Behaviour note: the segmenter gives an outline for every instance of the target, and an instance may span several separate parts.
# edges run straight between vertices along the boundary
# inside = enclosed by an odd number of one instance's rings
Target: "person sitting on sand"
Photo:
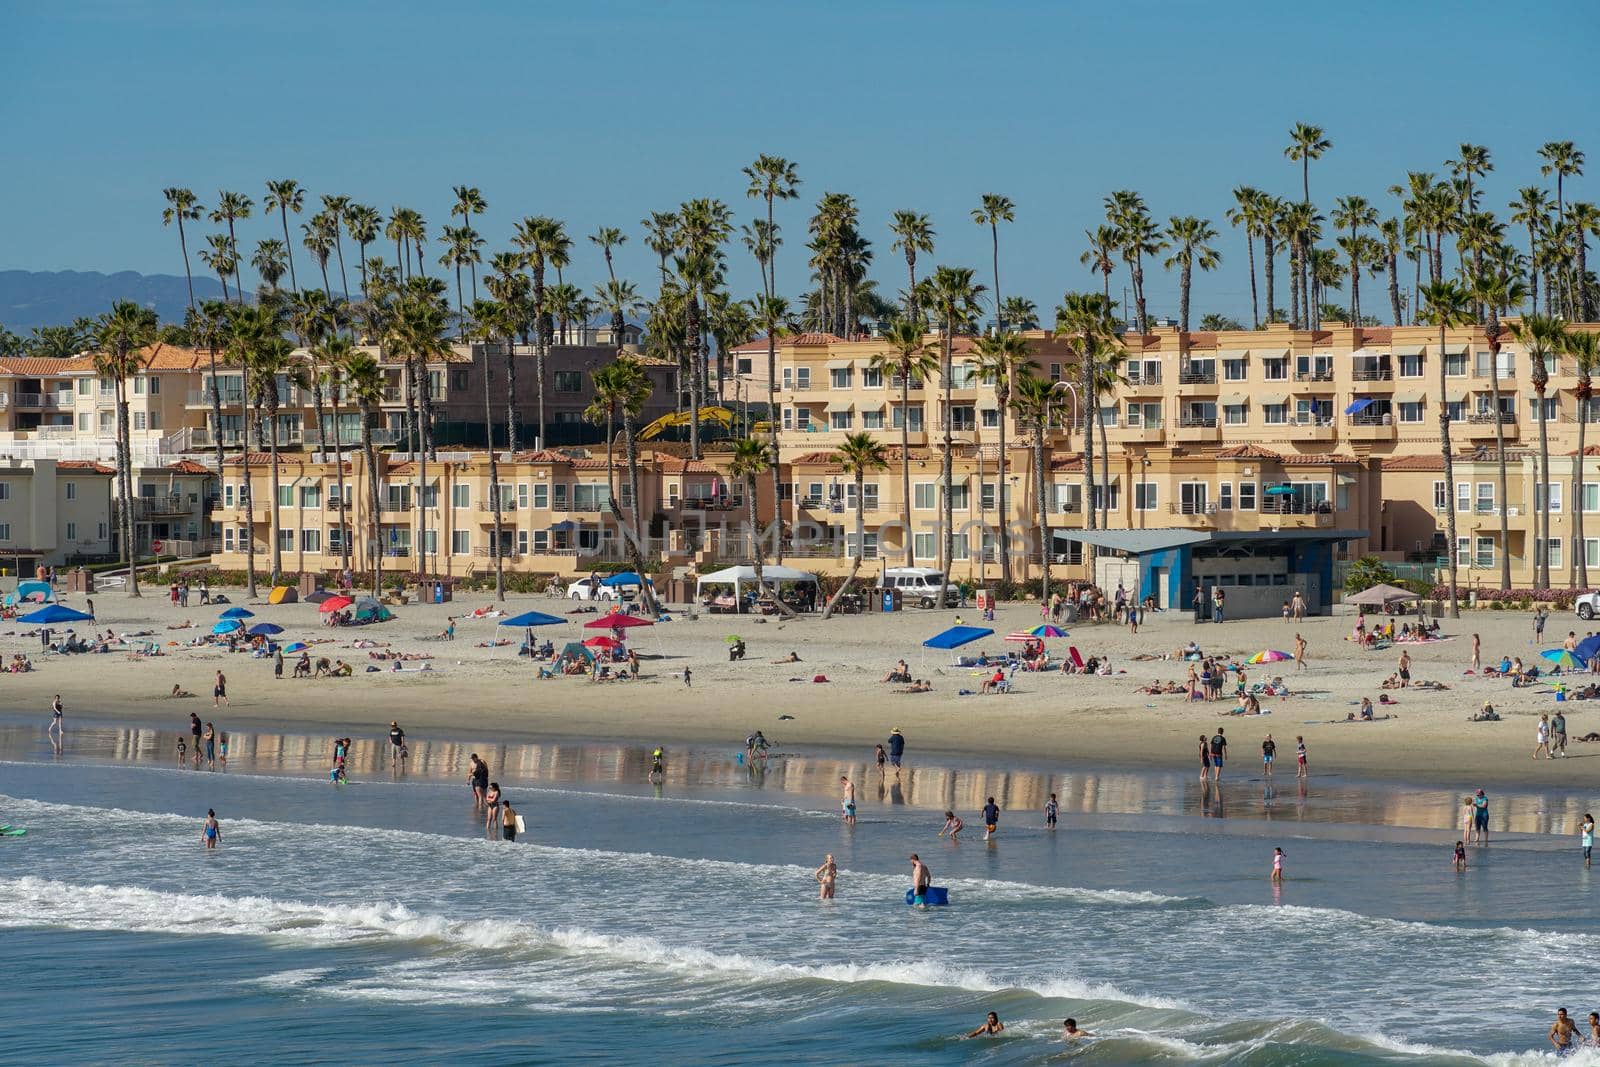
[[[178,684],[174,684],[171,692],[168,698],[190,698],[194,696],[193,693],[185,690]]]
[[[1360,701],[1359,718],[1365,721],[1371,721],[1374,716],[1374,710],[1372,702],[1369,697],[1363,696]]]
[[[980,693],[987,694],[999,691],[1000,687],[1005,681],[1005,674],[1003,668],[997,668],[994,674],[985,680],[980,686]]]
[[[1485,700],[1480,709],[1469,718],[1468,722],[1497,721],[1501,718],[1492,704],[1489,700]]]
[[[350,677],[353,673],[353,668],[343,660],[339,658],[328,676],[332,677]]]
[[[899,660],[895,665],[880,681],[884,683],[896,682],[901,683],[909,683],[911,679],[908,666],[904,660]]]

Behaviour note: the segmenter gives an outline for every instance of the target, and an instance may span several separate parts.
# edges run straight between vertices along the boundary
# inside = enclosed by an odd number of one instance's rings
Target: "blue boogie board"
[[[948,906],[948,892],[947,887],[929,886],[925,894],[925,901],[928,906]],[[913,889],[907,889],[905,896],[905,902],[908,906],[914,903],[915,894]]]

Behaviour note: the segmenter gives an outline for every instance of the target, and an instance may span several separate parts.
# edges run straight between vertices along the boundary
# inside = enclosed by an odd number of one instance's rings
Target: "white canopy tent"
[[[743,587],[756,587],[755,567],[748,565],[738,565],[698,577],[697,581],[696,598],[700,599],[707,584],[718,585],[733,585],[735,598],[743,598]],[[767,565],[762,568],[762,579],[773,587],[783,582],[817,585],[817,577],[811,573],[779,565]]]

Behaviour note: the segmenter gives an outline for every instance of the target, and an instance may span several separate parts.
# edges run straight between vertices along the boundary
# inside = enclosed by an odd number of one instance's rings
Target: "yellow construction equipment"
[[[692,418],[691,411],[679,411],[662,416],[646,426],[637,434],[637,439],[643,441],[652,440],[661,435],[666,429],[691,425]],[[701,423],[718,423],[725,429],[730,429],[735,419],[734,413],[726,408],[716,407],[700,408],[699,415]]]

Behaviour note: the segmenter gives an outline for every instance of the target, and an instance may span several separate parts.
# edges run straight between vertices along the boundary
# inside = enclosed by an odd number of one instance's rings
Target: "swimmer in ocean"
[[[1577,1048],[1577,1039],[1576,1026],[1568,1016],[1567,1009],[1561,1007],[1557,1012],[1556,1018],[1549,1031],[1548,1038],[1555,1049],[1558,1057],[1564,1057],[1573,1054]]]
[[[978,1028],[968,1033],[965,1037],[970,1038],[999,1034],[1004,1031],[1004,1025],[999,1019],[996,1013],[992,1011],[987,1014],[985,1022]]]
[[[1075,1019],[1070,1017],[1064,1020],[1063,1027],[1063,1039],[1068,1040],[1075,1040],[1087,1037],[1092,1036],[1090,1032],[1078,1028],[1077,1024]]]
[[[202,841],[205,849],[210,850],[216,848],[220,840],[220,827],[214,809],[208,809],[208,814],[203,828]]]
[[[837,875],[837,867],[833,854],[827,854],[824,861],[813,874],[819,885],[819,899],[826,900],[834,899],[835,895]]]

